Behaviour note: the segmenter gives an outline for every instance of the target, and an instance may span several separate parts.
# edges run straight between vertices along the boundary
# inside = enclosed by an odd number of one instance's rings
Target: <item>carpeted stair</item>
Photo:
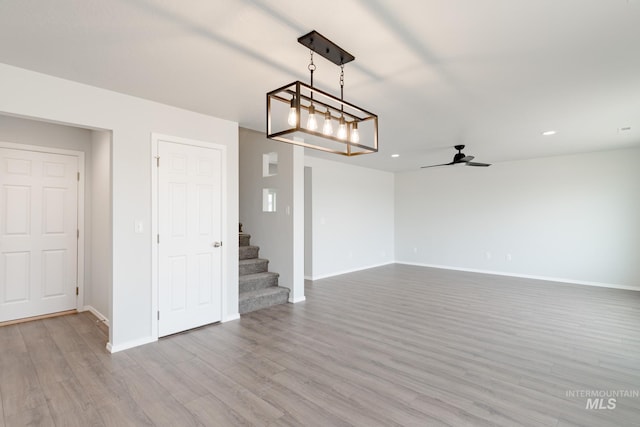
[[[279,273],[268,272],[268,260],[258,258],[259,247],[250,245],[250,235],[245,233],[239,233],[239,240],[239,313],[243,314],[275,305],[288,302],[289,289],[278,286]]]

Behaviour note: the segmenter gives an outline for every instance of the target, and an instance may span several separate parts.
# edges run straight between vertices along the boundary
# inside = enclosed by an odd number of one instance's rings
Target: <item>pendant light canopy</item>
[[[267,93],[267,137],[270,139],[347,156],[378,152],[378,116],[344,100],[344,65],[356,58],[314,30],[298,39],[298,42],[309,48],[311,57],[309,68],[311,81],[309,85],[300,81],[296,81]],[[313,74],[316,68],[313,62],[313,53],[317,53],[340,67],[340,98],[318,89],[313,84]]]

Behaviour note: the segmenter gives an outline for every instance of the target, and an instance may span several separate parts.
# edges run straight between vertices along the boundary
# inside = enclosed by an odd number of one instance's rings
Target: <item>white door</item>
[[[78,157],[0,147],[0,322],[68,310],[77,308],[77,267]]]
[[[158,144],[159,164],[158,169],[158,282],[159,336],[164,336],[221,320],[222,288],[222,254],[221,241],[222,223],[221,219],[222,207],[222,154],[220,150],[160,140]]]

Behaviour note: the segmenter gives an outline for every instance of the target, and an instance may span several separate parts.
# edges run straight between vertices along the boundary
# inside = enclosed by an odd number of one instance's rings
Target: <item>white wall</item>
[[[305,278],[310,279],[313,277],[313,261],[312,257],[313,253],[313,229],[311,225],[313,224],[312,185],[312,171],[310,167],[304,167],[304,223],[309,226],[304,227],[304,272]]]
[[[496,164],[488,168],[458,167],[436,168],[396,174],[396,261],[402,262],[552,279],[582,283],[640,288],[640,149],[630,149]]]
[[[260,247],[259,257],[269,259],[269,270],[280,274],[279,285],[290,289],[290,302],[304,301],[304,222],[299,217],[304,215],[304,193],[295,184],[302,186],[304,169],[303,149],[289,144],[268,140],[263,133],[247,129],[240,128],[239,136],[240,182],[240,220],[243,224],[243,231],[251,235],[251,244]],[[273,152],[278,154],[278,174],[273,176],[263,177],[263,155]],[[264,188],[275,189],[277,193],[276,204],[276,212],[262,212],[262,192]]]
[[[91,256],[85,260],[91,271],[90,285],[85,304],[93,308],[96,315],[105,317],[108,321],[111,317],[111,309],[110,298],[112,283],[112,261],[111,174],[111,132],[105,131],[92,131],[91,151],[91,157],[87,163],[92,172],[92,178],[91,185],[87,187],[92,208],[91,221],[85,228],[91,228],[91,241],[90,250]]]
[[[152,341],[158,332],[152,330],[151,294],[151,236],[150,232],[151,210],[151,132],[225,144],[228,148],[227,199],[224,204],[227,211],[226,237],[224,236],[227,265],[227,300],[223,302],[223,321],[237,318],[237,271],[238,261],[236,232],[238,220],[238,162],[237,153],[238,129],[235,123],[161,104],[6,65],[0,63],[0,113],[36,118],[93,129],[112,130],[112,224],[113,230],[112,309],[110,333],[110,348],[115,351]],[[134,232],[135,220],[142,220],[145,231],[139,235]]]
[[[312,266],[312,280],[390,263],[394,261],[394,173],[354,166],[310,156],[305,156],[305,166],[311,167],[312,181]]]

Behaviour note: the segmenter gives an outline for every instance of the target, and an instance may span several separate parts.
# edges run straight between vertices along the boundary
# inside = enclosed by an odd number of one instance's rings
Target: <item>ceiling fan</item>
[[[468,166],[472,166],[487,167],[491,165],[487,163],[483,163],[473,162],[474,156],[466,156],[462,151],[465,147],[465,145],[457,145],[453,147],[459,152],[454,155],[452,162],[443,164],[433,165],[427,166],[423,166],[420,168],[427,168],[441,166],[461,164],[465,164]]]

